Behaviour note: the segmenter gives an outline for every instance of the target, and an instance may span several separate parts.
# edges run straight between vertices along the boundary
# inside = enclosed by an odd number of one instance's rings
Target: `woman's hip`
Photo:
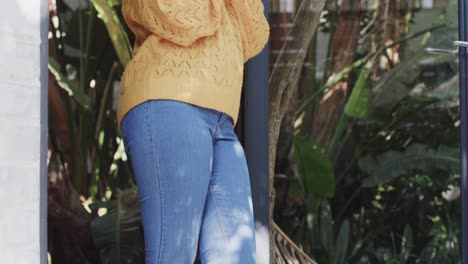
[[[232,122],[232,118],[226,114],[217,110],[204,107],[182,101],[170,99],[151,99],[143,102],[135,106],[128,111],[122,119],[122,133],[128,133],[132,130],[141,130],[141,126],[151,121],[154,126],[173,127],[177,127],[181,129],[188,129],[193,132],[193,128],[199,128],[204,126],[208,128],[216,128],[220,120],[224,117],[225,120]]]

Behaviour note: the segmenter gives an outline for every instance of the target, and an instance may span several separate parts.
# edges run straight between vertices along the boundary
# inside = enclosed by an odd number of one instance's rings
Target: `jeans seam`
[[[160,263],[161,256],[163,248],[163,223],[164,225],[163,218],[163,206],[164,204],[162,200],[162,191],[160,181],[160,177],[159,164],[156,151],[158,150],[155,147],[155,140],[153,137],[153,128],[151,124],[151,118],[150,103],[148,100],[146,109],[147,111],[147,115],[146,117],[148,126],[150,131],[150,135],[152,146],[153,162],[154,160],[153,166],[156,168],[154,168],[157,173],[158,180],[159,198],[161,203],[160,216],[160,220],[161,224],[160,229],[160,244],[159,242],[160,248],[158,253],[157,262],[158,263]]]
[[[212,197],[213,201],[213,203],[216,213],[217,216],[219,221],[222,233],[225,248],[226,264],[230,263],[228,261],[227,243],[225,239],[226,235],[226,234],[224,230],[221,218],[216,205],[215,197],[212,190],[211,185],[209,187],[209,192]]]
[[[215,130],[214,131],[213,136],[215,136],[217,132],[220,127],[220,121],[222,118],[223,117],[222,113],[221,113],[217,111],[215,112],[219,113],[219,116],[217,121],[216,122]]]

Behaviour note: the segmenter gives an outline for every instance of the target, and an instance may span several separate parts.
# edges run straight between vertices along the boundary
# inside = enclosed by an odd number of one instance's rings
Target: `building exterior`
[[[47,1],[41,0],[4,1],[0,17],[0,41],[2,45],[0,56],[3,62],[0,67],[0,89],[2,93],[0,100],[0,147],[0,207],[2,211],[0,218],[0,251],[3,263],[29,264],[34,263],[47,263],[47,242],[46,238],[47,218],[47,187],[47,70],[47,46],[48,12]]]

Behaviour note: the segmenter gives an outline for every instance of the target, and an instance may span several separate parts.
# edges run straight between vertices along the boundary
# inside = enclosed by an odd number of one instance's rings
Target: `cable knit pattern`
[[[270,30],[261,0],[123,0],[122,11],[125,20],[136,38],[134,46],[133,58],[127,66],[122,77],[119,104],[117,113],[119,129],[122,118],[133,107],[147,100],[154,99],[173,99],[217,110],[226,113],[232,117],[235,125],[237,123],[243,78],[244,63],[259,53],[268,41]]]

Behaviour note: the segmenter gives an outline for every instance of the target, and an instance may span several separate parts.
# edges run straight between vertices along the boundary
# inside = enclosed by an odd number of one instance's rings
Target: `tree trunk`
[[[274,237],[275,233],[273,226],[273,215],[275,196],[274,183],[275,165],[277,145],[280,128],[284,115],[292,98],[307,51],[317,27],[319,23],[320,16],[325,4],[326,0],[303,0],[298,9],[292,28],[272,71],[270,78],[270,100],[269,159],[269,176],[270,200],[269,219],[272,224],[270,230],[270,244],[275,245]],[[270,246],[270,261],[274,261],[276,257],[275,254],[275,248]],[[284,51],[294,49],[299,51],[292,56],[284,52]]]

